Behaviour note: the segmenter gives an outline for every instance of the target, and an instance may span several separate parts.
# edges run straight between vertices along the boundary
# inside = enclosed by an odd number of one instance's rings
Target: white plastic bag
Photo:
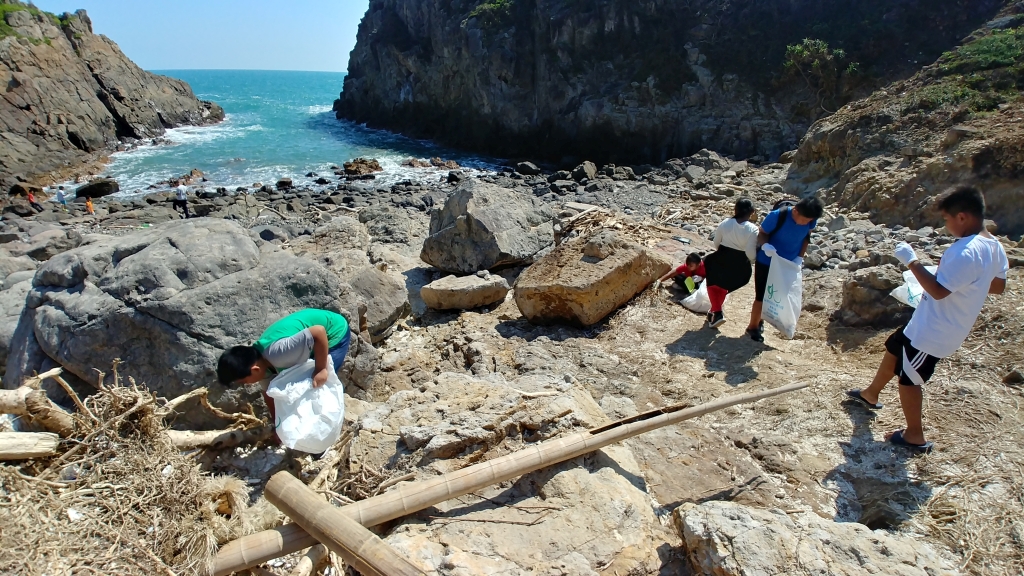
[[[282,444],[292,449],[314,454],[324,452],[340,438],[344,414],[344,397],[343,386],[337,376],[332,361],[328,356],[328,379],[322,387],[313,388],[312,379],[315,363],[312,359],[284,371],[272,380],[266,394],[274,400],[276,417],[275,427]]]
[[[707,282],[702,282],[694,292],[680,301],[683,306],[692,311],[703,314],[707,314],[711,309],[711,303],[707,291]]]
[[[891,292],[890,295],[897,300],[916,309],[924,293],[923,288],[910,270],[902,272],[905,283]],[[938,266],[927,266],[926,269],[933,274],[937,273]]]
[[[762,318],[781,332],[790,339],[795,336],[797,324],[802,309],[802,266],[779,256],[772,256],[771,263],[764,298],[762,313]]]

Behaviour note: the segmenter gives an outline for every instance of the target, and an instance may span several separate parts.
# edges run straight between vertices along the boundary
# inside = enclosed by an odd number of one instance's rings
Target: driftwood
[[[0,461],[47,457],[55,454],[59,443],[58,435],[52,433],[44,432],[0,432]]]
[[[367,576],[424,576],[423,572],[413,565],[377,536],[364,527],[342,513],[340,509],[327,505],[323,498],[288,472],[279,472],[272,477],[266,486],[265,498],[360,573]]]
[[[543,442],[526,449],[423,481],[407,483],[391,491],[339,508],[338,512],[368,527],[411,514],[428,507],[500,482],[569,460],[634,436],[730,407],[807,388],[807,383],[798,383],[764,391],[729,396],[696,407],[674,406],[647,412],[598,428]],[[223,576],[314,545],[318,541],[296,524],[288,524],[280,527],[240,538],[221,547],[214,561],[213,572],[215,576]]]
[[[233,447],[256,442],[270,438],[274,432],[274,428],[270,426],[260,426],[260,427],[241,430],[234,429],[206,431],[190,431],[168,430],[166,432],[174,446],[182,450],[201,448],[219,449],[229,447]]]
[[[327,548],[323,544],[319,544],[309,549],[302,557],[289,576],[312,576],[328,558],[329,552]]]
[[[27,386],[22,386],[13,390],[0,390],[0,413],[26,417],[42,425],[45,429],[56,433],[63,437],[69,437],[74,431],[74,419],[71,415],[48,399],[44,391]]]

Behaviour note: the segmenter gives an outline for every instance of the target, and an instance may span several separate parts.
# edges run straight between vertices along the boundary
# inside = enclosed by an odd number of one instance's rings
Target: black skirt
[[[705,257],[704,263],[707,275],[706,280],[709,286],[715,286],[725,289],[730,292],[740,289],[750,281],[752,270],[752,266],[744,251],[738,250],[720,245],[717,251]]]

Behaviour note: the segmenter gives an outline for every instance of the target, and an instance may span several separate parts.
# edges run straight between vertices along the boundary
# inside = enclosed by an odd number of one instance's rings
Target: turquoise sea
[[[344,73],[273,71],[207,70],[153,71],[187,81],[199,99],[215,101],[225,109],[227,120],[215,126],[175,128],[164,135],[169,144],[144,145],[126,152],[115,153],[103,174],[119,180],[123,195],[144,191],[148,186],[197,168],[203,171],[212,186],[249,186],[256,182],[271,183],[282,177],[290,177],[298,184],[313,181],[304,175],[314,171],[331,177],[330,167],[359,156],[377,158],[386,170],[376,180],[384,185],[410,177],[440,177],[448,171],[402,168],[401,161],[410,157],[425,158],[437,156],[455,160],[464,166],[482,169],[494,168],[493,162],[397,135],[336,119],[331,107],[343,86]]]

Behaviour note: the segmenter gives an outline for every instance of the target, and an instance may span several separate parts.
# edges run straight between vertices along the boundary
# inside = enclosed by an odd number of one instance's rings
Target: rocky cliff
[[[909,75],[938,56],[999,10],[1004,0],[729,0],[642,0],[485,0],[372,0],[358,32],[343,92],[334,105],[339,117],[504,156],[528,156],[560,160],[567,156],[625,163],[658,162],[706,148],[747,157],[777,158],[782,152],[794,148],[812,122],[874,86]],[[805,39],[820,40],[792,50]]]
[[[7,87],[0,98],[0,177],[5,189],[18,179],[45,180],[67,176],[122,140],[151,138],[174,126],[207,124],[223,120],[223,110],[215,104],[197,100],[185,82],[143,71],[125,56],[114,42],[104,36],[93,34],[91,21],[85,11],[56,16],[17,2],[0,2],[0,81]]]
[[[791,166],[787,189],[800,194],[822,191],[824,197],[844,207],[868,212],[876,221],[917,227],[940,224],[941,219],[929,206],[935,197],[950,186],[964,183],[978,186],[986,195],[990,216],[997,224],[1001,234],[1024,234],[1024,171],[1020,168],[1024,159],[1024,132],[1020,129],[1024,108],[1019,98],[1024,84],[1024,2],[1014,2],[948,52],[907,80],[896,82],[814,124],[803,140]]]

